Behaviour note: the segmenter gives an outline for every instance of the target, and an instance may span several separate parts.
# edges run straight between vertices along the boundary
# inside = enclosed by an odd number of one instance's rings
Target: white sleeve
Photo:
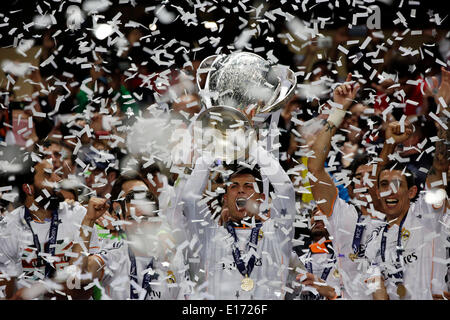
[[[418,198],[414,204],[414,214],[422,219],[423,226],[430,231],[439,232],[442,226],[441,222],[444,218],[446,211],[446,206],[444,201],[441,206],[435,206],[426,202],[425,199],[424,193],[421,193]]]
[[[4,274],[10,276],[15,277],[21,274],[22,270],[21,258],[19,254],[19,248],[18,227],[12,217],[5,217],[0,223],[0,274]]]
[[[265,150],[261,146],[257,146],[252,152],[260,168],[262,177],[267,177],[275,192],[275,199],[273,199],[273,209],[270,214],[277,218],[282,218],[283,222],[282,223],[289,227],[291,227],[296,215],[295,198],[295,190],[289,177],[280,164],[270,153]]]
[[[292,300],[296,298],[299,294],[301,290],[301,286],[297,280],[296,279],[296,278],[299,273],[297,272],[297,268],[302,269],[303,269],[303,261],[301,261],[301,257],[299,257],[296,253],[292,251],[290,256],[289,265],[289,271],[286,283],[287,287],[291,288],[294,291],[291,293],[287,292],[285,298],[287,300]]]
[[[74,226],[74,238],[72,239],[79,239],[79,235],[80,229],[79,224],[80,226],[86,214],[87,210],[88,209],[78,204],[74,206],[73,205],[72,212],[73,212],[75,221]],[[95,253],[99,251],[100,247],[100,242],[98,234],[97,229],[94,224],[93,229],[93,230],[91,234],[90,244],[88,249],[90,254],[91,253]]]
[[[163,215],[166,219],[167,223],[174,229],[179,228],[185,228],[186,220],[183,214],[182,195],[183,190],[184,192],[184,185],[183,181],[178,181],[178,185],[170,188],[171,192],[171,198],[168,207],[164,211]]]
[[[183,209],[187,220],[187,224],[191,225],[199,226],[199,223],[191,223],[192,220],[203,219],[210,222],[213,221],[211,216],[207,210],[201,210],[206,208],[206,203],[201,203],[203,190],[205,189],[209,176],[210,171],[209,166],[213,163],[212,159],[205,157],[200,157],[196,162],[194,169],[184,185],[182,199],[184,203]],[[201,214],[202,211],[205,214]]]
[[[446,208],[445,213],[443,216],[441,220],[442,224],[442,230],[445,235],[449,237],[450,237],[450,212],[449,208]]]
[[[348,241],[348,239],[353,237],[358,217],[357,211],[353,205],[347,203],[336,195],[336,198],[333,204],[333,207],[330,214],[325,221],[325,225],[331,236],[339,242],[344,241]],[[339,244],[342,246],[342,243]]]
[[[189,284],[189,269],[184,256],[183,251],[178,250],[172,260],[171,266],[175,272],[176,278],[176,282],[178,285],[179,290],[178,290],[173,298],[177,300],[183,300],[187,297],[192,293]]]
[[[128,256],[124,253],[123,247],[125,243],[121,240],[117,241],[114,241],[104,248],[97,253],[95,255],[101,258],[104,263],[104,272],[102,277],[101,282],[106,285],[110,283],[114,278],[116,271],[120,269],[120,266]]]

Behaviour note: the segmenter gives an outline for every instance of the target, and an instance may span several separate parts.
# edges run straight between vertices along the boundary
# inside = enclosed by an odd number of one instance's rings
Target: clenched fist
[[[394,121],[390,123],[389,123],[386,129],[385,134],[385,138],[387,142],[391,137],[394,141],[394,144],[398,144],[403,142],[409,138],[412,134],[413,132],[413,128],[412,124],[407,121],[405,121],[402,131],[402,126],[399,121]]]
[[[86,216],[86,218],[90,220],[95,221],[103,215],[109,207],[109,204],[107,203],[107,199],[95,197],[91,197],[89,200]]]

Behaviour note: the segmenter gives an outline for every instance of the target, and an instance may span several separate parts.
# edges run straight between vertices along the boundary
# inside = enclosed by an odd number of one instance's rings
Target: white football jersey
[[[33,242],[33,236],[24,218],[25,208],[22,206],[7,214],[4,219],[0,222],[0,272],[5,273],[12,277],[20,277],[17,283],[19,288],[26,286],[26,283],[32,283],[37,280],[44,278],[45,270],[45,263],[39,263],[36,249]],[[59,223],[57,231],[57,239],[55,247],[55,256],[47,258],[54,262],[54,266],[59,270],[69,265],[74,239],[76,242],[79,238],[80,226],[86,212],[85,208],[78,204],[72,205],[62,202],[58,213]],[[41,223],[33,220],[30,223],[32,230],[38,237],[42,252],[45,245],[48,240],[51,221],[47,220]],[[95,227],[92,233],[89,251],[93,254],[99,250],[99,242],[97,233]],[[46,253],[43,253],[43,257],[47,259]]]
[[[312,273],[319,278],[325,281],[327,285],[334,288],[337,296],[341,296],[341,286],[340,275],[337,268],[333,255],[330,253],[318,253],[310,254],[306,253],[299,258],[306,267],[308,263],[311,263]],[[302,286],[299,296],[299,300],[305,300],[309,299],[310,293],[317,295],[317,293],[312,290],[308,287]],[[323,296],[321,299],[325,299]]]
[[[403,283],[407,291],[404,299],[421,300],[432,299],[432,294],[441,294],[445,287],[445,276],[447,272],[446,253],[445,247],[441,237],[441,233],[446,213],[445,205],[436,209],[425,201],[423,192],[415,203],[411,204],[401,230],[401,243],[403,250],[400,262],[403,269]],[[391,299],[399,299],[397,292],[397,287],[391,275],[400,269],[396,266],[397,252],[397,244],[400,227],[396,224],[387,229],[386,236],[385,261],[383,264],[381,253],[381,245],[384,226],[375,229],[367,245],[366,255],[373,267],[372,272],[380,272],[385,278],[385,286]]]
[[[358,213],[354,205],[347,203],[338,196],[333,205],[332,213],[324,222],[329,233],[337,256],[337,266],[339,271],[341,284],[343,288],[341,295],[342,299],[361,300],[372,300],[372,295],[367,289],[364,272],[368,266],[368,261],[364,258],[365,244],[372,230],[382,222],[377,219],[367,215],[362,215],[360,224],[365,226],[362,235],[360,244],[361,248],[360,250],[361,254],[355,258],[352,245],[358,220]]]
[[[202,196],[209,174],[208,161],[203,158],[198,159],[193,172],[186,182],[183,195],[184,211],[191,234],[189,263],[191,267],[191,279],[197,283],[197,291],[193,298],[206,299],[283,299],[286,292],[286,285],[294,232],[293,223],[295,216],[295,192],[289,178],[276,160],[259,146],[257,159],[264,159],[265,165],[259,163],[263,179],[267,178],[274,187],[275,193],[271,195],[271,217],[264,222],[259,232],[259,238],[255,249],[250,253],[248,245],[252,228],[235,228],[236,235],[238,240],[236,244],[246,265],[253,252],[255,256],[255,264],[250,276],[254,283],[254,287],[250,291],[246,291],[241,288],[241,284],[244,277],[237,268],[232,253],[232,247],[234,239],[224,226],[218,226]]]
[[[128,244],[126,240],[119,240],[102,249],[97,255],[104,263],[104,271],[101,281],[104,291],[102,294],[102,300],[126,300],[131,299],[130,294],[131,288],[134,288],[139,300],[167,300],[184,299],[184,294],[188,292],[185,288],[187,267],[179,250],[174,258],[170,261],[161,261],[152,257],[148,257],[136,256],[136,277],[137,281],[132,284],[130,279],[131,269],[131,262],[128,251]],[[144,276],[147,272],[151,277],[150,286],[151,290],[147,291],[142,288]],[[152,267],[148,266],[152,260]]]

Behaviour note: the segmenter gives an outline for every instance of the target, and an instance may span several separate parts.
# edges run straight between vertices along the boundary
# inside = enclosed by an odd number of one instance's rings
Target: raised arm
[[[93,197],[89,199],[88,208],[80,226],[79,237],[78,241],[74,242],[72,251],[75,255],[71,258],[70,263],[73,266],[77,266],[79,271],[81,271],[81,275],[92,275],[89,277],[81,277],[80,284],[85,285],[96,278],[100,278],[102,274],[99,264],[95,255],[89,255],[89,250],[92,234],[95,227],[94,225],[96,220],[104,214],[108,207],[107,200],[100,198]],[[72,288],[67,288],[67,282],[66,284],[65,291],[74,299],[88,299],[91,295],[91,291],[76,287]]]
[[[446,181],[443,181],[443,183],[438,183],[438,181],[442,181],[444,172],[446,173],[448,169],[449,163],[448,158],[449,156],[448,143],[450,136],[450,132],[448,128],[447,129],[443,128],[441,124],[437,124],[438,128],[438,133],[437,135],[439,139],[435,145],[435,152],[432,166],[429,171],[427,176],[426,183],[428,188],[434,187],[441,188],[445,188]],[[445,121],[445,125],[448,127],[450,124],[448,117]]]
[[[280,164],[273,156],[272,154],[267,151],[261,146],[255,146],[252,152],[252,156],[256,158],[257,163],[260,168],[260,172],[263,177],[267,177],[270,183],[273,187],[277,198],[281,199],[286,205],[286,210],[292,214],[293,219],[295,215],[295,191],[291,181],[289,177]]]
[[[274,158],[272,154],[267,151],[261,146],[257,146],[255,152],[257,163],[261,170],[261,175],[267,177],[269,181],[273,186],[276,193],[287,196],[292,196],[295,192],[293,186],[289,177],[280,164],[279,161]]]
[[[385,141],[382,149],[380,155],[381,161],[377,165],[377,176],[382,167],[390,161],[389,156],[393,154],[398,144],[399,144],[405,141],[410,137],[413,132],[413,128],[411,124],[407,121],[402,125],[398,121],[394,121],[389,123],[385,131]]]
[[[210,166],[213,162],[212,158],[205,156],[203,156],[198,158],[195,164],[194,169],[189,177],[186,182],[183,188],[183,193],[182,200],[184,204],[183,206],[184,212],[189,224],[192,219],[199,219],[205,216],[197,214],[199,211],[197,207],[198,203],[202,198],[202,194],[206,186],[209,176],[210,170]]]
[[[321,211],[328,216],[331,214],[333,203],[337,195],[336,187],[331,177],[325,170],[325,162],[330,150],[332,138],[342,122],[347,110],[355,97],[360,84],[350,85],[351,77],[350,73],[346,77],[346,82],[335,89],[334,93],[332,110],[327,120],[324,120],[324,126],[320,131],[312,147],[313,156],[308,158],[308,174],[313,196]]]
[[[443,179],[443,173],[447,172],[449,164],[449,155],[448,144],[450,140],[450,120],[448,107],[444,110],[445,106],[441,102],[443,101],[448,106],[450,102],[450,72],[442,68],[442,81],[435,99],[439,106],[440,111],[438,114],[440,117],[439,121],[435,121],[437,127],[438,133],[437,135],[439,139],[435,145],[435,152],[432,166],[428,173],[427,180],[427,187],[432,187],[445,188],[446,182],[445,180],[441,185],[437,182]]]

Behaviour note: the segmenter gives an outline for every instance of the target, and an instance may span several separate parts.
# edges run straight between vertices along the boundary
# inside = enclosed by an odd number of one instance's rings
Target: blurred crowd
[[[48,159],[51,165],[46,180],[57,185],[59,201],[87,206],[91,198],[115,199],[119,194],[115,189],[120,178],[132,172],[139,177],[157,202],[160,214],[174,205],[177,191],[194,167],[194,161],[174,163],[170,155],[171,142],[170,132],[178,127],[189,128],[191,121],[202,110],[203,104],[196,81],[201,58],[173,63],[169,53],[162,47],[159,61],[145,59],[145,38],[140,28],[128,28],[125,34],[127,42],[104,50],[94,50],[84,43],[85,54],[79,57],[66,57],[52,36],[52,28],[43,32],[39,65],[25,76],[25,82],[32,86],[32,95],[15,96],[13,88],[19,77],[13,73],[7,73],[1,89],[0,107],[0,210],[3,217],[25,204],[26,193],[23,189],[23,172],[30,161],[36,164]],[[421,31],[422,44],[412,48],[406,41],[415,37],[403,30],[370,30],[362,37],[353,36],[347,25],[338,25],[325,38],[317,37],[304,42],[300,54],[293,54],[286,45],[286,55],[278,56],[278,63],[289,66],[296,73],[298,85],[294,95],[279,111],[278,130],[278,161],[295,187],[296,221],[293,249],[299,257],[314,243],[310,233],[315,202],[311,192],[308,159],[322,125],[337,85],[344,82],[349,72],[360,88],[335,136],[331,141],[333,148],[326,160],[326,169],[337,186],[339,199],[352,204],[352,195],[349,191],[353,160],[365,156],[378,157],[386,141],[385,132],[390,122],[411,123],[413,133],[395,148],[397,152],[391,159],[403,163],[414,175],[418,190],[424,190],[427,174],[433,163],[433,138],[438,135],[435,123],[439,107],[434,98],[441,81],[441,68],[450,66],[450,38],[447,30],[425,29]],[[115,212],[112,208],[101,215],[95,222],[101,246],[122,236]],[[207,197],[216,220],[220,222],[223,198]],[[213,171],[207,192],[212,192],[223,186],[224,180]],[[171,215],[171,220],[182,219]]]

